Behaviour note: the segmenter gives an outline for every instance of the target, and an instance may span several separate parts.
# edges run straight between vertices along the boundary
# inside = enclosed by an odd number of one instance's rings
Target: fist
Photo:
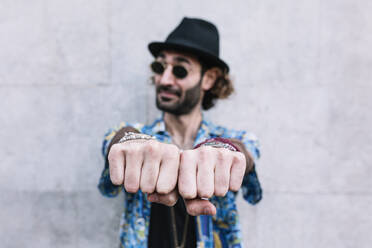
[[[180,154],[179,150],[175,145],[162,143],[155,140],[131,140],[122,143],[114,144],[111,148],[108,155],[110,178],[113,184],[118,185],[124,185],[125,190],[130,193],[136,193],[139,189],[145,193],[154,193],[167,194],[175,189],[177,182],[179,166]]]
[[[246,168],[246,160],[244,154],[240,152],[234,152],[224,148],[216,148],[208,146],[202,146],[196,149],[184,151],[181,155],[180,162],[178,185],[178,189],[181,196],[186,199],[203,198],[209,198],[213,196],[225,196],[228,190],[238,191],[242,183]]]

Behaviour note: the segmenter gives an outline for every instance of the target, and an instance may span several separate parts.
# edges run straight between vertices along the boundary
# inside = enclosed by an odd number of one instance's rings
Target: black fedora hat
[[[201,58],[209,66],[218,66],[228,73],[229,67],[225,62],[219,58],[219,34],[215,25],[207,21],[201,19],[184,17],[181,22],[168,36],[164,42],[152,42],[147,46],[154,57],[158,56],[159,52],[166,49],[173,49],[179,51],[189,52]]]

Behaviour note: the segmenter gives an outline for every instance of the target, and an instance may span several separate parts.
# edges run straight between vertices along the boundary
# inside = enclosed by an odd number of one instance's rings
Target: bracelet
[[[139,133],[129,132],[125,132],[123,137],[120,139],[118,143],[121,143],[132,140],[140,140],[138,139],[145,140],[153,140],[157,139],[153,136],[145,134]]]
[[[215,137],[217,138],[208,139],[195,146],[194,149],[198,148],[202,146],[211,146],[217,148],[223,148],[227,149],[231,151],[236,151],[240,152],[239,148],[233,144],[230,140],[226,139],[227,138]]]

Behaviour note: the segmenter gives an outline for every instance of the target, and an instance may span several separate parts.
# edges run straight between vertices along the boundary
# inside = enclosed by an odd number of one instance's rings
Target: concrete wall
[[[372,170],[371,166],[372,142],[371,126],[372,58],[372,3],[366,0],[282,0],[198,1],[50,0],[0,0],[0,236],[0,248],[39,247],[117,247],[119,218],[122,210],[122,198],[108,199],[99,195],[96,186],[103,164],[100,154],[101,139],[106,130],[121,120],[146,122],[158,115],[154,107],[153,90],[149,83],[149,64],[152,59],[146,48],[149,41],[162,40],[184,15],[207,18],[217,24],[221,34],[222,57],[229,62],[238,92],[230,99],[222,102],[206,115],[220,124],[253,131],[260,137],[263,155],[258,170],[264,189],[264,200],[254,208],[239,200],[239,204],[246,247],[268,248],[283,247],[359,247],[370,247],[372,242]]]

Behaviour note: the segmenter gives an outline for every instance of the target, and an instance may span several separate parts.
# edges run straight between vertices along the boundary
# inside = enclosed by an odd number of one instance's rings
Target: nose
[[[172,66],[168,65],[165,69],[162,75],[161,74],[160,83],[162,85],[170,85],[174,84],[175,79],[173,74],[172,71]]]

